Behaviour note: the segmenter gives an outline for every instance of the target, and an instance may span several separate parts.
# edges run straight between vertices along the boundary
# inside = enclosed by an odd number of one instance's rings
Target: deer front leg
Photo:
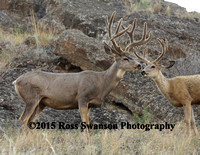
[[[195,136],[198,136],[198,131],[196,126],[195,121],[193,109],[191,106],[191,125],[194,132]]]
[[[86,100],[82,99],[80,99],[78,103],[79,105],[79,109],[82,121],[82,122],[86,122],[84,123],[89,124],[89,115],[88,104]],[[87,141],[89,138],[88,127],[87,129],[86,127],[86,131]]]
[[[190,130],[191,116],[191,103],[189,103],[185,104],[185,105],[184,109],[185,107],[184,111],[185,115],[185,119],[187,127],[187,133],[190,137]]]

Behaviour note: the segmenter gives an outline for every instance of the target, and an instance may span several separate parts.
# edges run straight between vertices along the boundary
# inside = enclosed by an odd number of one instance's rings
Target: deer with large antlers
[[[169,61],[167,64],[163,65],[158,64],[161,59],[166,52],[168,44],[167,39],[166,41],[166,45],[165,47],[165,42],[163,40],[157,39],[160,44],[162,47],[162,51],[160,55],[153,61],[150,61],[143,57],[137,54],[136,50],[134,50],[135,55],[140,59],[147,63],[147,66],[143,69],[141,73],[143,76],[147,76],[153,79],[155,82],[158,88],[161,92],[168,100],[173,106],[178,107],[183,107],[184,105],[184,110],[185,118],[187,126],[187,132],[190,136],[190,125],[191,125],[196,136],[197,134],[198,136],[198,131],[195,124],[194,112],[191,106],[193,104],[200,104],[200,75],[181,76],[177,76],[173,78],[167,78],[162,74],[161,70],[164,68],[168,68],[172,67],[175,63],[175,61]]]
[[[133,41],[133,33],[135,29],[135,21],[133,25],[129,25],[126,29],[123,25],[124,29],[120,31],[120,27],[122,26],[122,20],[121,18],[113,35],[112,30],[112,26],[113,22],[116,12],[113,12],[110,21],[106,17],[106,21],[108,28],[108,32],[110,40],[114,47],[110,47],[108,44],[104,43],[104,46],[106,53],[114,57],[116,61],[106,70],[101,72],[89,71],[84,71],[77,73],[51,73],[40,71],[35,71],[29,72],[21,76],[14,81],[15,88],[17,93],[22,99],[26,105],[25,109],[23,113],[19,119],[22,124],[22,128],[26,129],[26,125],[30,122],[34,121],[39,115],[45,107],[50,107],[56,109],[71,109],[78,108],[81,116],[82,122],[86,122],[86,124],[89,124],[89,107],[94,106],[100,106],[103,100],[109,93],[113,88],[115,88],[126,71],[139,70],[141,67],[140,63],[137,62],[132,55],[128,53],[128,50],[135,46],[138,46],[147,43],[151,38],[151,32],[148,38],[146,38],[147,27],[145,22],[143,37],[140,41]],[[116,42],[116,38],[124,34],[126,31],[130,37],[130,43],[126,48],[126,50],[122,50]]]

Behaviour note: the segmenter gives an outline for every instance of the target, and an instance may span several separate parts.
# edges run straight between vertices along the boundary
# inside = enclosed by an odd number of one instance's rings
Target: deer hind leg
[[[195,122],[194,113],[192,107],[191,110],[191,125],[194,132],[195,136],[198,136],[198,132]]]
[[[185,115],[185,119],[187,127],[187,133],[190,137],[190,131],[191,117],[191,104],[186,104],[185,107],[184,111]]]
[[[87,116],[87,124],[90,124],[89,117],[90,109],[88,109]]]
[[[34,112],[40,101],[38,98],[37,100],[33,101],[35,100],[31,101],[25,103],[27,103],[26,106],[25,110],[20,118],[20,119],[22,123],[22,129],[25,130],[28,124],[28,121]]]
[[[34,122],[38,117],[39,115],[42,111],[42,109],[43,111],[46,106],[40,102],[39,105],[37,105],[33,113],[28,121],[28,124],[30,122]]]
[[[25,115],[24,116],[25,111],[29,110],[28,109],[28,106],[25,106],[25,109],[21,115],[19,119],[20,122],[22,123],[24,119]]]

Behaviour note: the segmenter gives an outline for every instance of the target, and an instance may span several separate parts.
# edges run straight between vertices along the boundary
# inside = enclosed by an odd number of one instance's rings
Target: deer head
[[[116,12],[113,12],[112,16],[111,17],[109,22],[108,17],[106,17],[106,23],[108,27],[108,32],[110,40],[112,43],[113,47],[111,47],[107,44],[104,41],[104,48],[107,54],[108,54],[114,57],[120,69],[125,70],[123,71],[137,70],[141,69],[141,67],[140,63],[135,60],[135,58],[128,52],[134,47],[139,46],[147,43],[152,38],[152,34],[150,31],[148,38],[146,38],[147,29],[147,25],[145,22],[144,27],[143,35],[140,41],[134,41],[133,34],[136,27],[136,19],[134,20],[132,25],[130,25],[127,27],[123,26],[122,23],[123,19],[121,18],[118,23],[117,27],[114,34],[112,34],[112,26],[113,22]],[[130,39],[130,43],[128,44],[124,50],[122,50],[120,46],[116,43],[115,39],[125,33],[126,33],[127,33]],[[120,28],[121,26],[123,30],[122,29],[119,33]]]
[[[153,78],[157,77],[163,68],[171,68],[175,63],[175,61],[169,61],[165,64],[158,64],[161,59],[164,55],[165,54],[168,47],[168,43],[167,39],[164,43],[164,40],[157,39],[157,40],[160,44],[162,48],[162,52],[161,53],[155,60],[151,61],[150,61],[145,58],[144,58],[137,54],[136,50],[134,50],[134,54],[140,59],[146,63],[147,63],[147,66],[142,70],[141,74],[144,76],[152,77]],[[165,47],[165,43],[166,41],[166,45]]]

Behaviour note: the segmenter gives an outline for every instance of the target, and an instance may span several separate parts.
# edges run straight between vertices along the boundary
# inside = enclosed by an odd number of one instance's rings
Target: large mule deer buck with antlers
[[[200,104],[200,75],[179,76],[177,76],[173,78],[168,78],[163,75],[161,71],[164,68],[168,68],[172,67],[175,63],[175,61],[169,61],[167,64],[163,65],[158,64],[161,59],[166,52],[168,44],[167,39],[166,42],[166,47],[164,40],[157,39],[160,44],[162,47],[162,51],[160,55],[153,61],[150,61],[143,57],[137,54],[136,50],[134,50],[135,55],[140,59],[147,63],[147,66],[143,69],[141,73],[143,76],[147,76],[153,79],[155,82],[158,88],[161,92],[168,100],[173,106],[178,107],[183,107],[184,105],[184,110],[185,118],[187,126],[187,132],[189,136],[190,134],[190,125],[191,125],[196,136],[197,134],[198,136],[198,131],[195,124],[194,112],[191,106],[193,104]]]
[[[146,43],[150,40],[152,36],[150,32],[148,38],[146,37],[147,27],[146,23],[145,23],[143,35],[141,40],[137,41],[133,41],[133,33],[136,26],[135,22],[127,27],[120,30],[120,28],[122,25],[122,19],[119,20],[117,27],[114,34],[112,32],[112,26],[113,22],[116,12],[113,12],[110,20],[106,17],[106,21],[108,28],[108,32],[110,40],[112,43],[113,47],[110,47],[108,44],[104,43],[104,47],[107,54],[111,55],[115,58],[115,62],[106,70],[101,72],[89,71],[89,70],[76,73],[52,73],[40,71],[34,71],[26,73],[22,75],[14,81],[15,88],[17,93],[22,99],[26,105],[25,109],[23,113],[18,120],[22,122],[22,128],[25,129],[26,125],[30,122],[34,121],[39,115],[46,106],[56,109],[79,109],[82,121],[89,124],[89,107],[94,106],[100,106],[103,100],[109,93],[113,88],[115,88],[126,71],[139,70],[141,66],[128,51],[132,48]],[[129,35],[130,39],[130,43],[127,45],[126,50],[122,50],[116,42],[116,38],[124,34],[126,31]]]

